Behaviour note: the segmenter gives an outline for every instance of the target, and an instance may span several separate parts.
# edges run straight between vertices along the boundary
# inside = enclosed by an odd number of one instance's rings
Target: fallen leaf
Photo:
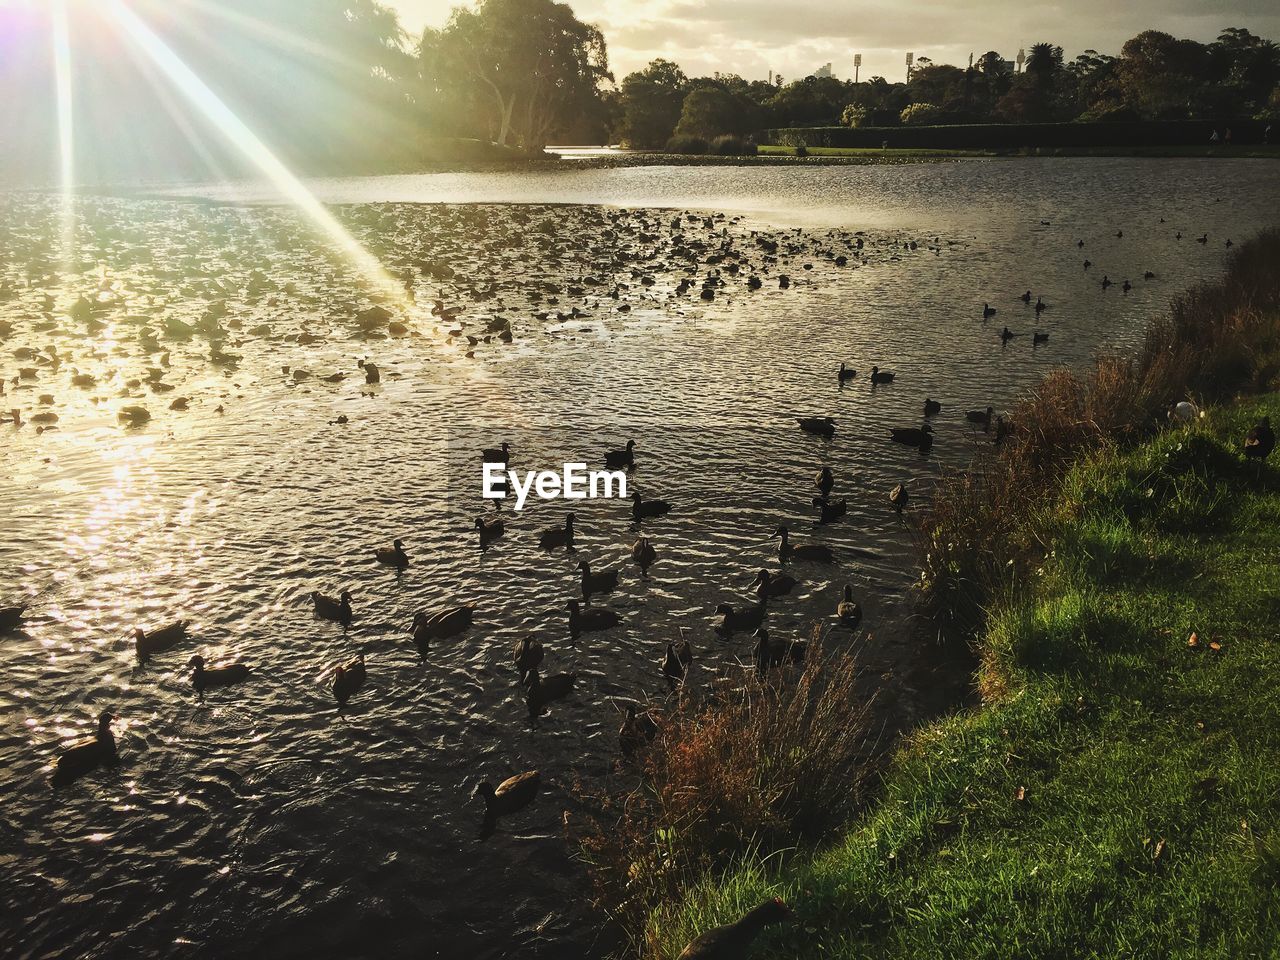
[[[1026,796],[1026,790],[1025,786],[1020,786],[1015,790],[1014,799],[1017,801],[1024,801]]]
[[[1197,648],[1199,645],[1199,639],[1196,632],[1192,632],[1189,637],[1187,643],[1188,647],[1193,648]]]

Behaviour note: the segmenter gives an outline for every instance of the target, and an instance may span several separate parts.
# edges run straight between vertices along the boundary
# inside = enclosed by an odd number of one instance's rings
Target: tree
[[[915,126],[936,124],[942,117],[942,109],[932,103],[913,103],[901,112],[901,122],[905,125]]]
[[[659,58],[652,61],[643,70],[627,75],[621,85],[621,103],[622,119],[617,138],[633,147],[642,148],[662,147],[670,137],[679,121],[688,79],[678,65],[670,61]]]
[[[868,113],[866,108],[856,103],[850,103],[845,107],[841,117],[841,121],[842,125],[852,128],[856,128],[862,126],[866,121]]]
[[[676,135],[701,138],[709,140],[724,134],[740,134],[749,132],[756,127],[754,105],[742,97],[736,96],[716,83],[704,83],[691,90],[684,99],[680,120],[676,128]]]
[[[1164,32],[1150,30],[1141,33],[1124,44],[1116,71],[1126,102],[1146,116],[1159,119],[1185,117],[1196,88],[1200,85],[1207,66],[1207,52],[1204,46],[1192,40],[1179,40]]]
[[[421,47],[424,73],[430,69],[434,85],[479,106],[486,105],[495,142],[505,146],[514,134],[525,149],[537,151],[545,146],[547,134],[557,123],[599,101],[601,83],[609,79],[605,39],[597,28],[577,20],[569,5],[548,0],[482,0],[475,9],[456,8],[444,30],[425,32]]]

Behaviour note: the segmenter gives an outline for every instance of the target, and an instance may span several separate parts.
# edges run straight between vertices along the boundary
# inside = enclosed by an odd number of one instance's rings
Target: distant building
[[[820,67],[811,74],[814,78],[829,78],[833,77],[832,63],[829,62]]]

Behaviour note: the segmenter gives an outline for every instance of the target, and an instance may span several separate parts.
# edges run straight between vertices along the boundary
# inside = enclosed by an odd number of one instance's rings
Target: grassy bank
[[[1226,148],[1203,146],[1170,146],[1138,147],[1134,146],[1062,147],[1038,149],[1014,148],[977,150],[973,149],[883,149],[872,147],[806,147],[808,157],[857,159],[881,155],[890,156],[924,158],[1001,157],[1140,157],[1159,158],[1172,157],[1238,159],[1280,159],[1280,145],[1262,145]],[[761,155],[796,157],[796,147],[766,145],[758,148]]]
[[[1280,232],[1272,231],[1238,248],[1221,283],[1194,288],[1172,305],[1133,355],[1100,357],[1087,372],[1058,371],[1010,412],[1015,432],[970,469],[943,479],[920,523],[923,592],[935,612],[971,635],[981,663],[977,680],[987,704],[918,731],[884,770],[875,799],[817,855],[810,835],[739,836],[738,847],[707,857],[697,838],[645,815],[612,825],[638,844],[661,835],[669,882],[654,885],[636,858],[625,890],[614,883],[612,904],[633,898],[621,916],[643,956],[672,958],[694,933],[737,915],[768,892],[794,900],[801,922],[772,934],[773,956],[1258,955],[1280,936],[1280,777],[1273,769],[1280,716],[1280,472],[1242,461],[1240,441],[1261,411],[1280,416],[1276,395],[1234,406],[1235,395],[1276,389],[1280,356]],[[678,786],[715,797],[722,777],[764,779],[793,747],[766,738],[751,771],[711,769]],[[1166,429],[1168,405],[1188,397],[1215,407],[1196,427]],[[804,697],[798,686],[779,695]]]

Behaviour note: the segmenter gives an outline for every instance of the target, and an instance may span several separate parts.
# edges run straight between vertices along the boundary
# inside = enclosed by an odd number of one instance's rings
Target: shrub
[[[808,156],[809,154],[807,147],[803,144],[799,144],[794,147],[795,152],[795,156],[803,158]]]
[[[858,104],[851,103],[846,106],[843,111],[841,117],[841,123],[845,126],[851,128],[856,128],[862,126],[866,122],[868,115],[866,108]]]
[[[934,104],[926,103],[916,103],[908,106],[901,112],[900,117],[902,124],[910,126],[924,126],[936,124],[942,116],[942,109]]]
[[[726,156],[733,156],[756,155],[756,145],[741,137],[733,135],[722,135],[711,141],[710,152],[717,155]]]
[[[705,154],[709,148],[706,140],[700,137],[679,134],[673,136],[667,141],[666,151],[670,153],[683,154]]]

